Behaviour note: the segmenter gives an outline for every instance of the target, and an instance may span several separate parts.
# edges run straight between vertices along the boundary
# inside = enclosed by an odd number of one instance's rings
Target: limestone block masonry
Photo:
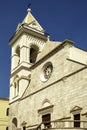
[[[10,44],[12,48],[11,70],[10,83],[10,113],[9,130],[25,130],[42,129],[46,128],[65,129],[69,129],[73,128],[75,130],[76,128],[83,129],[87,129],[87,52],[77,48],[73,44],[73,42],[69,40],[65,40],[62,42],[58,42],[50,41],[49,36],[45,33],[43,29],[31,13],[31,9],[28,9],[28,13],[21,24],[18,27],[14,37],[10,40]]]

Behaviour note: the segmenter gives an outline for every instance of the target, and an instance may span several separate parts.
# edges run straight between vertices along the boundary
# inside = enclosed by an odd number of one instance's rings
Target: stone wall
[[[44,59],[40,62],[31,68],[31,81],[22,98],[17,102],[11,104],[11,108],[9,109],[12,109],[11,118],[16,117],[18,121],[18,128],[23,127],[20,125],[24,122],[28,123],[25,125],[29,128],[32,128],[37,126],[37,124],[40,124],[42,120],[42,115],[49,113],[51,113],[51,120],[61,119],[66,118],[70,118],[68,119],[73,120],[73,112],[71,111],[78,111],[80,108],[81,120],[87,120],[87,117],[83,114],[87,112],[87,107],[86,103],[87,97],[87,75],[86,77],[87,69],[83,65],[69,61],[67,59],[68,54],[67,53],[69,48],[66,48],[66,47],[59,50],[57,51],[56,49],[53,54],[54,55],[49,55]],[[47,62],[51,62],[53,66],[53,70],[51,75],[49,79],[45,82],[41,81],[40,76],[42,72],[42,68]],[[56,54],[55,52],[56,50],[57,52]]]

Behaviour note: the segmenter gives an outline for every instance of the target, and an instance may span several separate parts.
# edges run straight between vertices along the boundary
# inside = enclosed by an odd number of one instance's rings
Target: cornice
[[[38,112],[39,113],[45,110],[50,109],[54,107],[54,105],[49,105],[49,106],[39,109]]]
[[[11,73],[10,78],[12,77],[21,70],[24,69],[24,70],[28,70],[29,72],[29,67],[21,66],[20,67],[15,69],[14,72]]]
[[[18,38],[24,34],[22,33],[26,33],[37,37],[46,41],[47,41],[48,37],[48,36],[38,31],[35,31],[31,29],[32,28],[25,26],[27,25],[22,25],[24,26],[20,26],[22,27],[16,32],[15,33],[11,38],[9,41],[11,46],[12,45],[13,45]]]
[[[85,69],[87,69],[87,67],[83,67],[79,69],[74,72],[72,72],[64,76],[52,83],[46,86],[45,87],[38,90],[29,94],[30,95],[27,95],[21,98],[21,100],[25,100],[24,99],[29,97],[47,88],[61,81],[64,81],[65,78],[67,80],[70,76],[74,75],[79,72]]]
[[[30,67],[30,69],[34,69],[37,65],[42,63],[42,62],[50,57],[62,49],[67,46],[72,46],[73,42],[67,39],[62,42],[61,43],[61,44],[56,47],[51,51],[45,55],[35,63]]]

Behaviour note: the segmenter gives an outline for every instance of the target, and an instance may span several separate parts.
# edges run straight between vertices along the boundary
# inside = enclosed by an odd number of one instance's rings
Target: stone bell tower
[[[37,62],[39,55],[41,52],[45,44],[48,39],[48,38],[47,34],[46,36],[43,29],[37,21],[33,16],[31,13],[31,9],[27,9],[28,12],[26,16],[22,22],[23,23],[19,23],[15,33],[11,39],[10,40],[10,44],[12,49],[11,60],[11,68],[10,85],[10,103],[11,103],[17,100],[21,97],[28,86],[30,82],[31,78],[31,72],[30,67]]]

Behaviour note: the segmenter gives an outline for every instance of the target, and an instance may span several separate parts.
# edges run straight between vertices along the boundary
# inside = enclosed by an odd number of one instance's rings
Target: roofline
[[[9,101],[9,98],[0,97],[0,100],[4,100]]]
[[[87,50],[84,49],[75,45],[76,48],[85,52],[87,52]]]
[[[55,50],[59,48],[60,50],[62,46],[62,48],[67,45],[71,46],[75,43],[73,41],[66,39],[62,42],[61,43],[61,44],[57,46],[52,50],[45,55],[36,62],[36,63],[29,67],[29,69],[32,69],[33,68],[42,60],[53,52],[55,52]]]

